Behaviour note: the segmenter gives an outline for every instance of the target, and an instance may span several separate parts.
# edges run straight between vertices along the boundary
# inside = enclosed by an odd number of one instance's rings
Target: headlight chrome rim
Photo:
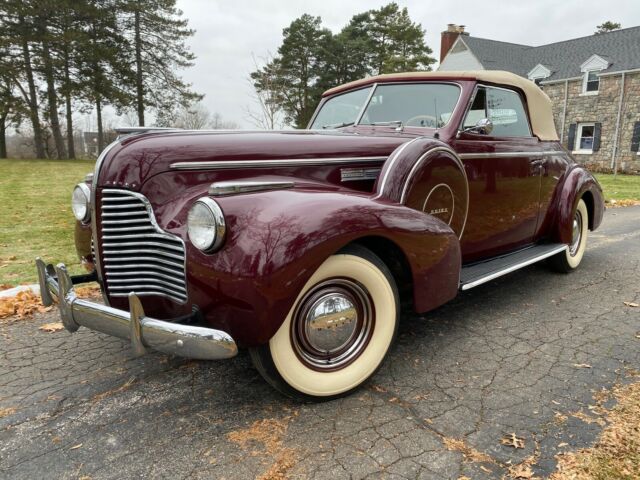
[[[71,206],[74,217],[79,221],[85,224],[88,223],[91,217],[91,191],[86,183],[78,183],[74,188],[72,193]],[[84,206],[83,204],[84,211],[77,212],[76,205],[80,205],[75,203],[75,197],[76,191],[80,191],[84,198]]]
[[[213,238],[205,245],[199,246],[198,242],[194,241],[190,224],[187,221],[187,232],[190,242],[198,249],[203,252],[208,253],[214,252],[220,248],[224,241],[226,233],[226,225],[223,212],[217,202],[208,197],[202,197],[194,202],[189,211],[188,217],[191,216],[191,213],[196,206],[204,206],[211,215],[213,222]]]

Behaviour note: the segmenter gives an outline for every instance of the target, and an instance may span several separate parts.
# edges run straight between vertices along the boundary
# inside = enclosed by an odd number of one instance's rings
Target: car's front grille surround
[[[182,239],[161,229],[158,225],[152,208],[148,200],[144,195],[126,190],[112,189],[102,189],[100,197],[100,225],[99,229],[103,278],[110,296],[115,297],[126,297],[130,292],[134,292],[139,296],[159,296],[169,298],[179,303],[185,303],[187,299],[185,245]]]

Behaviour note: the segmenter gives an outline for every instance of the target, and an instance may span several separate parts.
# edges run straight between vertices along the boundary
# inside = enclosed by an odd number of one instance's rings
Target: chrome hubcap
[[[304,296],[294,314],[291,334],[292,344],[297,355],[306,365],[315,370],[335,370],[346,366],[358,357],[366,347],[372,333],[374,320],[373,304],[363,286],[356,282],[348,279],[332,279],[316,286]]]
[[[305,319],[306,336],[312,348],[328,353],[332,353],[341,349],[352,337],[356,330],[356,324],[358,315],[354,304],[347,295],[340,293],[329,293],[316,301],[311,307]]]
[[[572,238],[572,242],[570,248],[570,255],[575,256],[580,246],[582,234],[582,216],[580,211],[577,211],[573,221]]]

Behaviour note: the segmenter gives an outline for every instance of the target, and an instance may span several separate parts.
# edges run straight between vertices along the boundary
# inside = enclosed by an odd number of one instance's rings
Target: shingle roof
[[[640,26],[613,31],[535,47],[480,38],[467,35],[460,37],[486,69],[497,69],[511,71],[525,77],[537,64],[542,64],[551,70],[551,75],[543,81],[573,78],[581,76],[580,66],[595,53],[611,62],[609,68],[600,73],[607,73],[640,68]]]

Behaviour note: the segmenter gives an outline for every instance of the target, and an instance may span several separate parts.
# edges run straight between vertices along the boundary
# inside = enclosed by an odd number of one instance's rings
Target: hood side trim
[[[171,170],[218,170],[242,168],[292,167],[307,166],[320,166],[333,164],[358,163],[372,163],[370,162],[382,163],[386,161],[388,157],[382,156],[380,157],[348,157],[284,159],[254,160],[226,160],[210,161],[178,162],[170,164]]]

